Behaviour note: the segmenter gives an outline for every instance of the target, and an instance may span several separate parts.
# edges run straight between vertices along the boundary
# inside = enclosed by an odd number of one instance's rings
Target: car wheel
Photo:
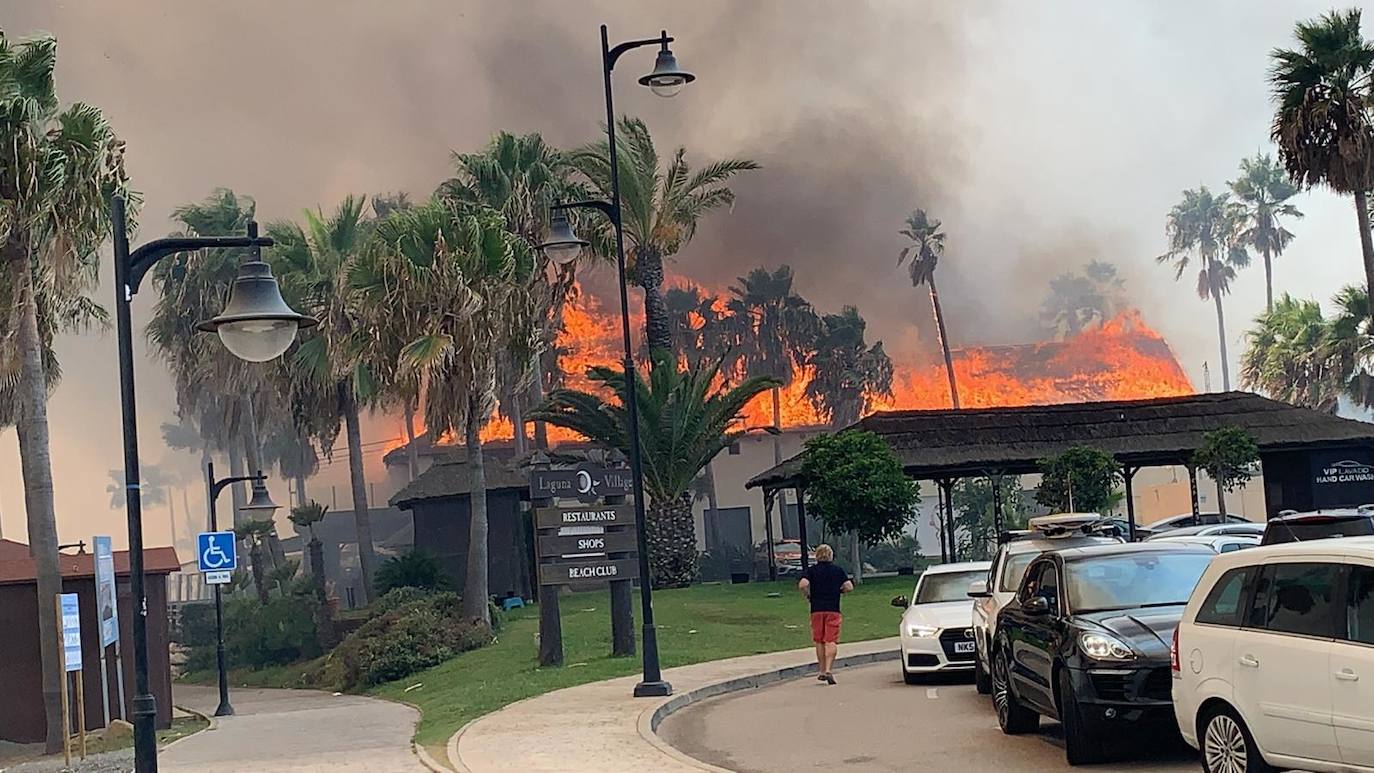
[[[981,695],[989,695],[992,691],[992,685],[990,676],[984,668],[980,659],[975,658],[974,681],[976,692]]]
[[[1039,714],[1023,706],[1015,696],[1010,685],[1008,664],[1005,652],[998,651],[994,656],[992,676],[992,695],[1000,728],[1005,734],[1016,735],[1035,731],[1039,725]]]
[[[1066,756],[1068,763],[1072,766],[1101,763],[1106,757],[1106,750],[1101,733],[1092,731],[1084,721],[1080,706],[1073,690],[1072,682],[1066,670],[1061,670],[1058,675],[1058,685],[1061,720],[1064,732]]]
[[[1202,725],[1199,740],[1203,769],[1208,773],[1273,773],[1277,769],[1264,761],[1249,730],[1237,714],[1228,707],[1222,707],[1210,713]]]
[[[903,667],[902,673],[905,684],[912,685],[921,684],[922,678],[920,674],[909,672]]]

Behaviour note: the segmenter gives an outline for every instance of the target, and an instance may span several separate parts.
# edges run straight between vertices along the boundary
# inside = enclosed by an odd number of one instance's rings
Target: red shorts
[[[837,643],[840,635],[842,616],[839,612],[813,612],[811,616],[811,622],[813,642],[818,643]]]

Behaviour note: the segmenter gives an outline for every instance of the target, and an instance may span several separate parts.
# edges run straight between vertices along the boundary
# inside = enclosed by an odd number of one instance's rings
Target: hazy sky
[[[895,357],[925,357],[934,350],[927,300],[895,265],[902,218],[917,205],[944,219],[949,236],[939,279],[955,345],[1028,341],[1049,276],[1098,258],[1117,264],[1147,321],[1163,332],[1199,389],[1205,360],[1220,389],[1213,308],[1152,259],[1164,250],[1164,216],[1186,187],[1224,189],[1242,157],[1266,149],[1271,110],[1265,77],[1269,49],[1290,43],[1293,22],[1333,7],[1317,2],[833,2],[420,2],[240,0],[234,3],[8,0],[0,24],[9,37],[47,30],[59,36],[58,87],[63,101],[86,100],[104,109],[125,141],[134,186],[146,195],[141,239],[165,234],[171,209],[223,185],[258,198],[260,220],[297,216],[304,206],[332,208],[342,195],[404,189],[421,198],[447,175],[450,150],[476,150],[495,130],[542,131],[554,144],[573,145],[592,139],[603,118],[596,24],[609,23],[613,40],[672,31],[679,60],[700,79],[675,100],[658,100],[633,82],[652,65],[652,52],[631,53],[617,70],[617,110],[644,117],[664,153],[680,143],[697,162],[728,156],[755,157],[765,168],[738,181],[735,211],[710,217],[670,270],[719,289],[752,265],[794,264],[800,291],[824,310],[856,303]],[[107,470],[121,466],[114,336],[91,335],[59,343],[66,378],[50,406],[59,525],[64,542],[122,529],[122,513],[109,509]],[[1277,288],[1324,301],[1342,284],[1362,279],[1353,205],[1320,189],[1297,198],[1306,219],[1289,225],[1298,238],[1275,266]],[[173,458],[162,448],[157,426],[171,418],[172,389],[161,364],[141,357],[137,367],[143,458],[196,475],[194,460]],[[23,537],[23,506],[15,436],[0,432],[0,523],[6,536]],[[1263,305],[1263,270],[1258,264],[1238,279],[1225,305],[1233,360],[1239,356],[1243,329]],[[396,423],[374,418],[365,442],[394,436]],[[135,303],[135,325],[149,320],[150,289]],[[149,542],[166,541],[166,523],[149,522]],[[108,305],[109,271],[97,297]]]

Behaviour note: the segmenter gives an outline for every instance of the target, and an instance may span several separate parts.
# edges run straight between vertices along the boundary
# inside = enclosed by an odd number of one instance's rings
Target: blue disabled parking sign
[[[215,584],[228,582],[230,576],[237,568],[236,542],[234,532],[201,532],[197,537],[197,557],[199,570],[206,574],[207,583]]]

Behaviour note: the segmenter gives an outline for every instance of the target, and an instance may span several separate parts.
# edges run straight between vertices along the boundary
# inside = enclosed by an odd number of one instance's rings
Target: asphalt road
[[[1072,769],[1066,764],[1057,722],[1043,722],[1040,733],[1018,737],[1002,735],[987,697],[977,695],[971,683],[943,679],[938,683],[909,686],[903,683],[896,661],[836,671],[837,686],[827,686],[809,678],[707,700],[669,716],[659,727],[659,735],[678,749],[701,761],[742,773],[787,773],[806,770],[899,771],[923,770],[992,773],[1085,770],[1194,773],[1201,768],[1194,753],[1180,741],[1164,742],[1152,734],[1145,743],[1123,745],[1117,760],[1101,766]]]

